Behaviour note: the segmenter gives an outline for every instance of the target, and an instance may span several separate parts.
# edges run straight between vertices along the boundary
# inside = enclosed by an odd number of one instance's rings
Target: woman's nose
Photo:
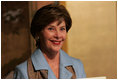
[[[61,34],[59,30],[56,30],[55,33],[54,37],[57,39],[59,39],[61,36]]]

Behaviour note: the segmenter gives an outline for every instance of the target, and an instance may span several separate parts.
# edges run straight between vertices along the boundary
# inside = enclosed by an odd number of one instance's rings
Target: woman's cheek
[[[63,37],[64,40],[66,40],[66,32]]]

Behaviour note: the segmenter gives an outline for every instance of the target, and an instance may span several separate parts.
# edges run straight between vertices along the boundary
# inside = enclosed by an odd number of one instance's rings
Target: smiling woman
[[[51,53],[49,54],[54,53],[52,54],[58,53],[61,48],[66,37],[66,32],[65,21],[64,21],[58,25],[58,21],[55,21],[53,22],[47,26],[41,31],[39,35],[40,39],[40,43],[41,47],[40,48],[46,49],[44,51]]]
[[[15,70],[14,77],[14,78],[19,79],[57,79],[55,78],[62,79],[71,79],[80,78],[84,78],[86,77],[83,66],[82,62],[78,59],[73,58],[69,56],[62,50],[61,50],[64,40],[65,42],[67,32],[68,32],[71,27],[71,22],[72,24],[71,18],[68,12],[64,6],[56,4],[52,4],[45,6],[38,10],[34,16],[34,17],[31,24],[31,33],[35,40],[36,40],[36,44],[37,48],[28,60],[17,66]]]

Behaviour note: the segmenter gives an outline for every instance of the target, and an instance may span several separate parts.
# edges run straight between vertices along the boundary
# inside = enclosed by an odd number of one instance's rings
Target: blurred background
[[[32,37],[29,30],[30,28],[30,24],[33,16],[36,11],[37,10],[43,6],[53,3],[56,4],[61,4],[65,6],[69,12],[71,16],[73,23],[72,22],[72,27],[68,33],[67,38],[62,49],[66,52],[71,56],[80,59],[83,63],[87,78],[92,77],[106,76],[107,79],[116,79],[117,77],[117,2],[115,1],[2,1],[1,4],[1,78],[12,78],[13,74],[13,69],[14,71],[15,66],[26,60],[32,53],[35,49],[35,42]]]

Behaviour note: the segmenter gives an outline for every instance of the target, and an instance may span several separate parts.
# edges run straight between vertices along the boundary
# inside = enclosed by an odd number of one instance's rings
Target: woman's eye
[[[54,28],[48,28],[48,30],[54,30]]]
[[[67,29],[63,27],[64,28],[61,28],[62,31]]]

